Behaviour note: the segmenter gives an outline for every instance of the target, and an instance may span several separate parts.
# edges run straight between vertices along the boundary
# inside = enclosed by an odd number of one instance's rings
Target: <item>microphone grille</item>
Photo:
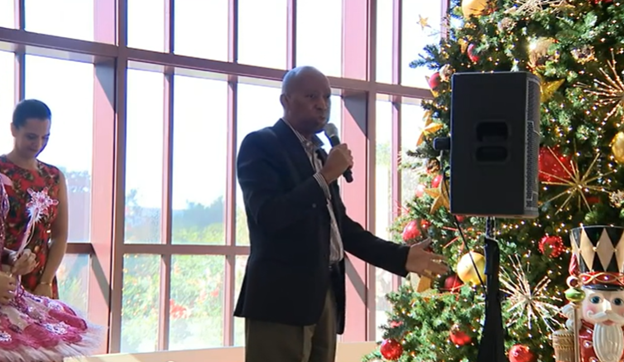
[[[330,137],[334,136],[338,136],[339,132],[337,127],[332,123],[327,123],[324,127],[324,131],[327,136]]]

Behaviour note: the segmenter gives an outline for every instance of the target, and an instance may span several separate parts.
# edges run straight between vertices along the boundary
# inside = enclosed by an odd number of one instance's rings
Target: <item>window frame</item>
[[[94,0],[94,42],[86,41],[25,31],[25,0],[15,0],[15,28],[0,28],[0,43],[3,49],[15,52],[15,100],[24,99],[25,55],[30,54],[94,63],[94,122],[92,191],[91,211],[92,215],[91,243],[69,243],[67,253],[72,254],[91,254],[88,299],[89,311],[88,316],[92,321],[109,327],[108,341],[100,353],[120,351],[123,266],[123,255],[137,253],[161,256],[161,287],[158,350],[168,350],[170,272],[172,255],[181,254],[207,255],[224,255],[226,259],[224,310],[224,347],[234,344],[233,313],[236,296],[234,292],[236,255],[249,255],[249,247],[236,245],[236,186],[235,167],[237,144],[237,95],[239,77],[280,81],[286,70],[238,64],[238,0],[229,0],[228,62],[196,58],[174,54],[174,0],[162,0],[165,7],[165,52],[128,48],[127,43],[127,0]],[[228,82],[228,99],[227,182],[225,202],[225,245],[171,245],[171,202],[173,111],[173,75],[194,70],[223,74]],[[361,160],[353,171],[355,181],[343,189],[343,198],[351,217],[373,232],[375,223],[375,106],[378,95],[389,96],[393,105],[391,156],[393,161],[401,159],[401,105],[403,98],[432,99],[430,89],[401,86],[401,56],[402,2],[408,0],[393,0],[393,39],[392,84],[376,82],[377,0],[341,0],[343,5],[342,48],[342,77],[329,77],[332,88],[342,91],[342,139],[349,144],[356,159]],[[126,69],[144,64],[163,73],[164,120],[165,124],[163,168],[164,180],[162,224],[163,244],[129,244],[124,242],[126,113]],[[376,332],[375,309],[375,268],[352,256],[347,263],[347,326],[341,340],[347,342],[374,340]],[[297,0],[288,0],[286,63],[289,69],[297,65],[296,56]],[[401,200],[401,175],[396,162],[392,162],[392,200]],[[448,10],[448,0],[440,0],[443,15]],[[399,201],[392,214],[398,215],[401,206]],[[400,284],[400,277],[394,277],[394,288]]]

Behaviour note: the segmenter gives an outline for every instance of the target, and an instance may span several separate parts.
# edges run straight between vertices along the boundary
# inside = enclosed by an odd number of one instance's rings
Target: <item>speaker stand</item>
[[[493,238],[494,230],[494,218],[488,217],[486,223],[485,246],[485,253],[486,265],[485,269],[486,279],[485,312],[485,317],[481,340],[479,345],[477,362],[508,362],[505,355],[504,340],[505,330],[503,326],[501,303],[500,280],[499,281],[500,267],[500,252],[498,241]]]

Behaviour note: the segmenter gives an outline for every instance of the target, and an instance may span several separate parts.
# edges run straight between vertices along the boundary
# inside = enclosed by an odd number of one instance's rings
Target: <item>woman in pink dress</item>
[[[105,332],[103,328],[92,324],[82,318],[69,306],[54,299],[57,295],[54,276],[65,250],[67,230],[67,199],[65,182],[61,172],[55,167],[41,163],[36,158],[46,145],[50,126],[50,110],[44,103],[34,100],[25,100],[17,106],[13,116],[12,131],[16,140],[14,149],[9,155],[0,157],[0,242],[2,253],[0,261],[0,362],[61,362],[66,357],[89,355],[101,345]],[[60,246],[53,258],[49,249],[50,241]],[[28,164],[28,152],[32,152],[32,168]]]
[[[28,248],[36,257],[37,265],[32,272],[22,277],[21,282],[24,288],[34,294],[58,299],[58,287],[55,275],[65,254],[68,235],[68,200],[65,176],[57,167],[39,161],[37,157],[46,147],[50,133],[51,119],[51,111],[43,102],[36,100],[24,100],[17,105],[13,113],[11,129],[14,140],[14,147],[10,153],[0,156],[0,173],[8,177],[11,182],[5,185],[10,202],[10,208],[7,218],[8,227],[5,243],[6,248],[17,251],[21,248]],[[28,205],[34,198],[48,195],[51,201],[44,214],[40,215],[36,223],[32,219],[28,214]],[[30,240],[23,240],[26,235]]]

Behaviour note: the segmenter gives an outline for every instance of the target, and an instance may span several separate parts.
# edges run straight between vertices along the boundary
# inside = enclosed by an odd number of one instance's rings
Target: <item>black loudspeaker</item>
[[[450,149],[450,212],[459,215],[488,216],[506,218],[534,218],[538,216],[538,160],[540,137],[539,125],[541,92],[539,79],[535,75],[525,72],[496,72],[492,73],[455,73],[452,78],[451,126]]]

